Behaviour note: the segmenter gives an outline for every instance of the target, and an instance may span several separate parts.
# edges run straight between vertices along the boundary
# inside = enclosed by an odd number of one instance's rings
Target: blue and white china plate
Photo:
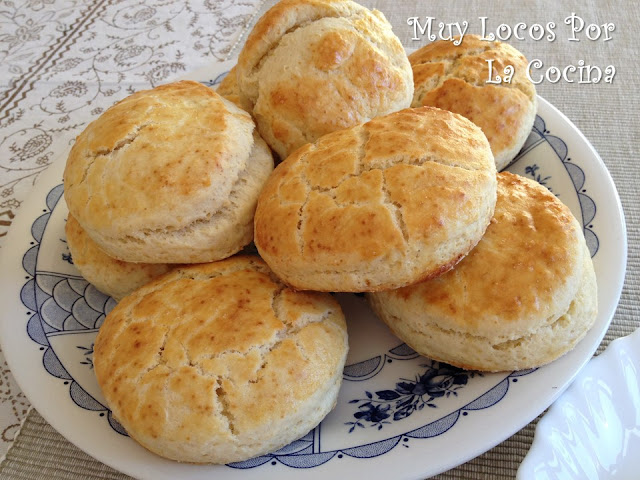
[[[517,480],[545,480],[549,479],[570,480],[626,480],[637,479],[640,474],[640,391],[640,328],[630,335],[613,341],[601,355],[592,359],[578,375],[573,383],[553,405],[537,424],[533,444],[518,471]]]
[[[555,108],[540,98],[537,121],[524,148],[509,170],[540,181],[567,204],[582,224],[594,261],[599,287],[599,314],[594,327],[573,351],[550,365],[534,370],[493,374],[467,372],[420,357],[398,340],[370,311],[363,297],[349,294],[338,295],[347,316],[350,335],[350,351],[337,406],[323,422],[305,437],[272,454],[227,466],[179,464],[151,454],[130,439],[111,415],[97,386],[92,369],[93,343],[97,330],[115,302],[85,282],[74,267],[65,243],[64,224],[67,213],[61,184],[66,154],[50,168],[16,218],[3,249],[0,296],[2,348],[17,381],[34,406],[62,435],[98,460],[132,476],[153,479],[269,478],[294,479],[311,477],[422,478],[450,469],[480,454],[509,437],[545,410],[563,391],[596,350],[612,318],[622,287],[626,261],[626,237],[624,220],[617,192],[606,167],[583,135]],[[218,83],[232,64],[223,62],[189,76],[210,85]]]

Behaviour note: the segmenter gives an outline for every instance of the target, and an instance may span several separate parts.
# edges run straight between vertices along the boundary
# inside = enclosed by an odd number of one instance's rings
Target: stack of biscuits
[[[532,368],[551,361],[572,349],[594,322],[597,307],[595,275],[579,222],[557,198],[538,183],[501,171],[521,149],[532,127],[537,105],[534,86],[525,78],[526,59],[512,47],[467,35],[460,45],[437,41],[408,56],[382,13],[348,0],[282,0],[256,23],[234,67],[217,91],[187,80],[136,93],[113,106],[86,128],[72,148],[64,174],[65,198],[70,211],[65,230],[75,264],[90,283],[120,301],[101,326],[94,348],[95,373],[109,407],[133,439],[149,450],[173,460],[198,463],[233,463],[273,451],[300,437],[316,426],[335,405],[348,349],[346,320],[331,292],[365,292],[376,313],[400,339],[425,356],[469,369],[496,371]],[[509,86],[485,85],[487,59],[519,66]],[[253,241],[259,256],[241,253]]]

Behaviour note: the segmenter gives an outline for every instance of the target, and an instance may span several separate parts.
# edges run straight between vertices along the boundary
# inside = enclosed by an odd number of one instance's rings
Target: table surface
[[[88,123],[116,101],[134,91],[165,83],[214,62],[235,58],[254,22],[275,1],[253,0],[119,0],[0,0],[0,250],[13,220],[36,181]],[[468,33],[481,33],[483,16],[488,30],[495,32],[499,25],[555,23],[556,39],[535,40],[527,34],[522,41],[513,37],[508,41],[531,59],[540,59],[546,66],[595,65],[603,69],[611,65],[617,70],[613,83],[543,82],[537,86],[538,93],[562,111],[583,133],[604,160],[618,189],[627,222],[628,260],[626,280],[615,317],[598,351],[602,351],[612,339],[629,334],[640,325],[640,202],[636,189],[640,182],[640,164],[636,159],[640,146],[637,135],[640,126],[638,109],[640,66],[636,58],[640,44],[633,30],[640,22],[640,11],[633,1],[580,1],[558,2],[547,0],[532,2],[464,0],[439,0],[403,2],[392,0],[362,0],[362,5],[382,11],[392,24],[395,32],[407,48],[416,48],[428,42],[425,36],[413,41],[414,30],[407,20],[411,17],[433,17],[435,23],[469,23]],[[0,478],[128,478],[89,457],[60,436],[31,406],[15,382],[0,351]],[[532,441],[535,421],[512,437],[474,460],[442,474],[438,478],[513,478]],[[594,41],[588,38],[585,30],[575,35],[578,41],[570,41],[571,30],[564,20],[574,14],[587,24],[613,24],[616,29]]]

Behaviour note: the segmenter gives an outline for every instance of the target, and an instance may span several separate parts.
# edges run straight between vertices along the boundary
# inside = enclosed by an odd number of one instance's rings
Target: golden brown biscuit
[[[369,298],[375,311],[404,342],[423,355],[464,368],[493,371],[516,370],[536,367],[554,360],[574,347],[594,323],[597,311],[596,281],[592,262],[579,224],[568,208],[543,186],[526,178],[505,172],[498,175],[498,196],[494,216],[482,240],[454,269],[440,277],[396,290],[371,294]]]
[[[237,256],[220,262],[175,269],[123,299],[105,319],[95,342],[94,363],[97,379],[113,414],[132,437],[149,450],[173,460],[198,463],[224,463],[244,460],[273,451],[304,435],[322,420],[335,404],[348,347],[346,325],[339,304],[328,294],[294,292],[281,284],[258,257]]]
[[[175,265],[161,264],[152,264],[124,262],[108,256],[85,232],[73,216],[69,215],[65,225],[66,241],[72,255],[73,263],[85,279],[99,290],[118,301],[139,287],[170,270]]]
[[[255,218],[255,243],[261,255],[278,276],[295,288],[325,291],[372,291],[402,286],[447,271],[476,244],[485,230],[493,213],[496,195],[496,171],[489,145],[479,128],[461,116],[431,107],[407,109],[349,129],[329,134],[299,149],[276,168],[261,192]]]
[[[375,10],[371,11],[349,0],[282,0],[261,17],[250,34],[239,56],[237,68],[237,79],[242,101],[252,105],[252,114],[264,139],[283,160],[295,149],[328,133],[353,126],[378,116],[409,107],[413,93],[412,73],[405,51],[382,13]]]
[[[412,107],[427,105],[451,111],[463,115],[481,127],[488,139],[493,152],[498,170],[503,169],[517,154],[524,144],[532,128],[537,110],[537,99],[534,85],[527,77],[528,61],[518,50],[505,43],[484,41],[476,35],[466,35],[459,47],[448,41],[436,41],[421,48],[408,56],[413,70],[415,89]],[[490,79],[494,81],[497,74],[503,77],[504,68],[509,65],[515,69],[510,83],[492,84],[486,82]],[[491,79],[488,60],[492,61],[492,72]]]
[[[207,87],[197,82],[181,81],[131,95],[107,110],[80,134],[69,155],[64,174],[64,194],[70,212],[96,243],[109,255],[124,261],[154,263],[193,263],[210,261],[230,256],[252,240],[252,220],[258,194],[273,167],[273,159],[267,146],[260,138],[249,115]]]

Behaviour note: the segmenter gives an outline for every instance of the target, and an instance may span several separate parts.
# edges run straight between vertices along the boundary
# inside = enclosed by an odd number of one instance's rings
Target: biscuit
[[[69,215],[65,225],[66,241],[72,256],[73,264],[85,279],[100,291],[112,297],[118,301],[139,287],[173,268],[173,265],[163,264],[152,264],[124,262],[113,258],[104,253],[99,247],[85,232],[73,216]]]
[[[237,79],[241,98],[253,107],[251,112],[264,139],[283,160],[297,148],[328,133],[363,123],[375,117],[409,107],[414,92],[411,68],[402,44],[392,31],[392,27],[381,12],[367,9],[349,0],[282,0],[263,15],[255,25],[239,55],[237,70]]]
[[[113,415],[133,438],[150,451],[177,461],[199,463],[225,463],[244,460],[276,450],[310,432],[335,405],[348,346],[345,320],[338,303],[328,294],[292,291],[281,283],[258,257],[237,256],[220,262],[177,268],[124,298],[105,319],[95,342],[94,363],[96,377]]]
[[[543,186],[529,179],[505,172],[498,175],[498,196],[494,217],[482,240],[454,269],[440,277],[396,290],[371,294],[369,298],[376,313],[400,338],[422,355],[463,368],[491,371],[508,371],[532,368],[548,363],[572,349],[594,323],[597,312],[597,292],[594,268],[580,225],[568,208]]]
[[[133,94],[108,109],[79,135],[69,155],[64,173],[64,195],[70,212],[96,243],[109,255],[123,261],[153,263],[194,263],[212,261],[230,256],[252,240],[252,221],[258,194],[273,168],[273,159],[267,146],[260,138],[249,115],[207,87],[197,82],[181,81]]]
[[[396,288],[439,274],[451,268],[479,241],[492,216],[496,198],[496,170],[488,142],[480,129],[462,116],[429,107],[406,109],[349,129],[329,134],[299,149],[276,168],[260,194],[255,219],[255,243],[261,256],[278,276],[297,289],[356,292]]]
[[[233,103],[240,108],[250,113],[251,111],[251,105],[245,102],[243,104],[243,100],[240,96],[236,74],[236,66],[233,66],[217,87],[216,92],[220,95]]]
[[[528,62],[518,50],[505,43],[484,41],[476,35],[466,35],[460,45],[456,46],[450,41],[437,41],[427,45],[409,55],[414,77],[415,89],[412,107],[427,105],[451,111],[465,116],[481,128],[489,140],[498,170],[505,168],[522,148],[533,126],[537,110],[537,99],[534,85],[527,76]],[[509,83],[494,84],[486,83],[499,75],[504,78],[504,68],[509,65],[515,70]],[[492,61],[492,72],[490,72],[488,61]]]

